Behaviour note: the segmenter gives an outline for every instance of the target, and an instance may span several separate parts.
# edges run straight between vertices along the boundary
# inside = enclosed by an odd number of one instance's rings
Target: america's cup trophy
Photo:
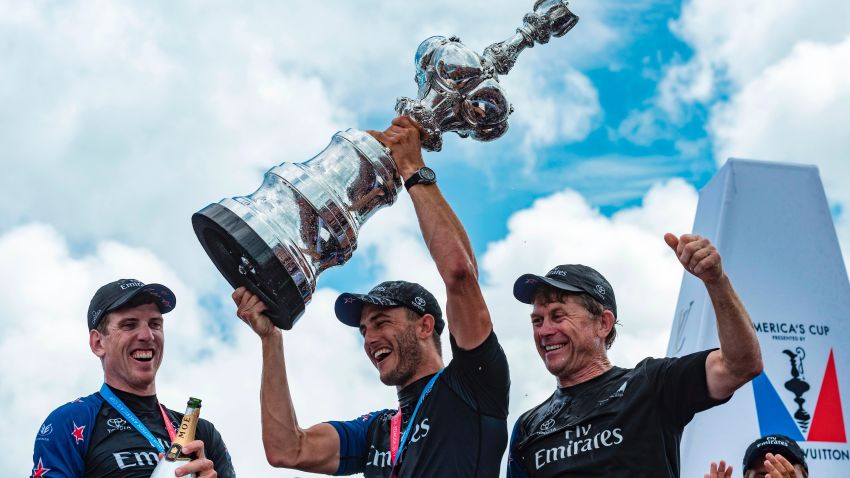
[[[245,286],[267,303],[269,317],[279,328],[290,329],[302,314],[315,289],[318,275],[325,269],[348,262],[357,245],[357,234],[362,224],[379,209],[394,203],[402,184],[389,150],[364,131],[350,129],[336,133],[324,151],[304,163],[283,163],[267,171],[262,185],[251,195],[224,199],[195,213],[192,218],[194,230],[203,247],[220,272],[233,287]],[[415,57],[418,99],[400,98],[395,109],[398,114],[409,116],[422,127],[422,147],[433,152],[441,150],[443,133],[452,132],[481,141],[490,141],[503,135],[508,127],[507,119],[512,110],[498,81],[498,75],[508,74],[522,50],[564,35],[578,22],[565,0],[536,0],[533,11],[525,15],[523,24],[510,39],[488,46],[482,54],[474,52],[455,37],[431,37],[420,44]]]

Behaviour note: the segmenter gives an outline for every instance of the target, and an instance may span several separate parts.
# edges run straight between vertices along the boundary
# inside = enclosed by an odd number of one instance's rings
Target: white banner
[[[726,460],[736,468],[734,476],[740,476],[743,454],[749,443],[766,434],[779,433],[796,439],[805,453],[812,477],[850,476],[850,454],[847,404],[850,399],[850,286],[823,187],[816,167],[730,159],[701,192],[693,232],[708,237],[720,251],[725,268],[754,321],[765,364],[764,373],[738,391],[729,403],[697,415],[685,431],[681,448],[683,478],[702,477],[712,461]],[[676,356],[719,346],[713,309],[701,282],[689,274],[684,275],[667,354]]]

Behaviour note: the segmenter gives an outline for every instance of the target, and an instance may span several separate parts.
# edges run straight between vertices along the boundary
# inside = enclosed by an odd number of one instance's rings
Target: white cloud
[[[765,1],[761,0],[744,0],[733,3],[718,2],[711,0],[692,0],[683,2],[681,17],[670,22],[671,30],[694,50],[688,61],[682,61],[677,55],[666,67],[648,110],[633,113],[621,129],[634,125],[639,113],[647,115],[638,125],[666,124],[679,125],[691,119],[694,104],[710,104],[745,87],[768,68],[790,55],[801,42],[833,43],[842,41],[849,31],[847,20],[850,16],[850,4],[836,0],[817,0],[807,3],[805,8],[790,0]],[[651,129],[644,128],[643,133],[628,138],[638,144],[648,144],[655,140],[667,137],[667,130],[661,128]]]
[[[4,75],[0,76],[0,97],[5,105],[0,115],[4,167],[15,172],[0,177],[0,185],[13,200],[0,205],[4,229],[22,222],[41,219],[57,226],[75,243],[110,236],[129,244],[155,248],[169,262],[179,264],[193,282],[210,282],[214,278],[192,234],[188,219],[193,212],[225,196],[248,194],[260,185],[262,172],[283,160],[298,162],[308,159],[326,145],[332,133],[351,123],[353,115],[337,105],[318,76],[280,68],[281,56],[275,36],[250,33],[239,15],[199,15],[189,6],[158,10],[149,5],[104,2],[46,5],[0,27],[0,40],[11,47],[3,50]],[[192,18],[192,29],[185,30],[184,15]]]
[[[628,116],[623,120],[617,128],[615,138],[620,137],[640,146],[647,146],[652,144],[655,140],[670,138],[673,132],[667,123],[658,117],[657,111],[651,109],[643,110],[636,109],[630,112]]]
[[[717,74],[711,66],[701,59],[695,59],[687,63],[682,64],[674,63],[668,67],[657,87],[658,95],[654,102],[657,107],[664,112],[672,123],[679,124],[687,120],[688,109],[687,105],[700,102],[706,102],[712,99],[717,92],[716,78]]]
[[[743,85],[766,68],[788,55],[798,42],[805,41],[832,42],[840,41],[847,33],[848,27],[847,20],[850,16],[850,5],[839,0],[817,0],[807,3],[804,9],[799,3],[789,0],[766,1],[760,0],[742,0],[733,4],[706,0],[692,0],[683,5],[681,17],[672,24],[672,29],[696,50],[693,63],[722,72],[737,85]]]
[[[844,204],[850,204],[850,192],[847,187],[850,182],[850,128],[845,120],[850,106],[850,71],[844,67],[850,59],[850,35],[843,42],[833,45],[801,43],[785,58],[756,76],[728,102],[718,105],[713,112],[711,125],[717,159],[722,162],[729,157],[749,157],[778,161],[812,163],[818,165],[827,191],[831,198]]]
[[[598,92],[587,76],[575,70],[571,70],[558,77],[546,78],[529,71],[520,71],[508,77],[504,82],[516,111],[511,118],[514,124],[518,124],[525,128],[524,146],[530,152],[538,147],[583,141],[596,128],[601,124],[604,114],[599,103]]]
[[[648,144],[656,139],[668,137],[669,127],[690,120],[694,105],[708,106],[710,114],[706,127],[716,161],[721,164],[731,157],[811,164],[819,167],[828,198],[841,212],[837,220],[839,238],[848,257],[847,212],[850,208],[850,195],[846,186],[850,182],[850,131],[845,120],[850,103],[850,75],[844,66],[850,59],[850,3],[833,0],[820,0],[807,4],[805,8],[789,0],[774,1],[746,0],[731,4],[709,0],[692,0],[684,4],[680,18],[671,23],[672,30],[693,48],[693,55],[686,63],[676,59],[668,66],[648,109],[634,112],[621,124],[619,133],[637,144]],[[684,155],[698,145],[681,144]]]

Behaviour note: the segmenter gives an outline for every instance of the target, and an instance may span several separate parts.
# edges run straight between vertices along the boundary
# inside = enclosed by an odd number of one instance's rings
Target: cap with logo
[[[513,293],[516,299],[523,303],[532,304],[538,288],[543,285],[548,285],[561,290],[578,293],[587,293],[606,308],[611,310],[616,317],[617,313],[615,297],[613,289],[605,277],[593,268],[579,264],[568,264],[555,267],[544,276],[532,274],[525,274],[519,277],[514,284]]]
[[[176,305],[176,298],[173,292],[165,286],[160,284],[146,284],[134,279],[118,279],[99,288],[91,300],[88,311],[87,320],[89,330],[95,329],[104,317],[110,312],[119,309],[137,296],[143,294],[149,296],[163,314],[172,311]]]
[[[359,327],[362,309],[364,304],[371,304],[384,307],[405,307],[421,315],[430,314],[435,318],[435,329],[439,335],[445,327],[440,306],[435,297],[419,284],[403,281],[387,281],[377,285],[366,294],[343,293],[337,299],[335,305],[335,314],[342,323],[354,327]]]
[[[780,454],[793,465],[800,465],[808,471],[804,453],[796,442],[792,439],[784,435],[775,434],[762,437],[750,444],[745,453],[743,463],[743,469],[744,473],[757,466],[757,461],[763,460],[766,453]]]

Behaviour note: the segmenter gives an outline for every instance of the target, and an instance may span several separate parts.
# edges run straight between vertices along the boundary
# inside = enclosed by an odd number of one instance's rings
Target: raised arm
[[[723,269],[720,255],[716,249],[707,239],[697,235],[686,234],[679,237],[669,233],[664,236],[665,241],[675,252],[679,260],[686,270],[703,281],[715,311],[720,349],[709,354],[706,360],[706,372],[708,389],[711,397],[719,400],[727,398],[736,390],[759,374],[763,368],[760,348],[752,322],[744,306]]]
[[[299,427],[288,384],[284,359],[282,334],[263,313],[267,308],[260,299],[244,288],[238,288],[232,295],[234,302],[238,305],[237,316],[251,327],[261,337],[263,361],[261,391],[260,390],[262,437],[267,460],[272,466],[328,474],[332,474],[337,471],[340,459],[340,443],[338,434],[331,424],[323,423],[304,429]]]
[[[410,188],[409,193],[413,202],[424,240],[443,280],[447,291],[446,315],[449,329],[457,344],[463,349],[470,350],[481,344],[493,330],[491,320],[479,286],[477,265],[469,239],[461,223],[435,184],[420,184]],[[407,180],[425,165],[422,157],[419,130],[408,117],[399,117],[393,120],[392,126],[383,133],[370,131],[373,136],[391,149],[394,160],[403,179]]]

